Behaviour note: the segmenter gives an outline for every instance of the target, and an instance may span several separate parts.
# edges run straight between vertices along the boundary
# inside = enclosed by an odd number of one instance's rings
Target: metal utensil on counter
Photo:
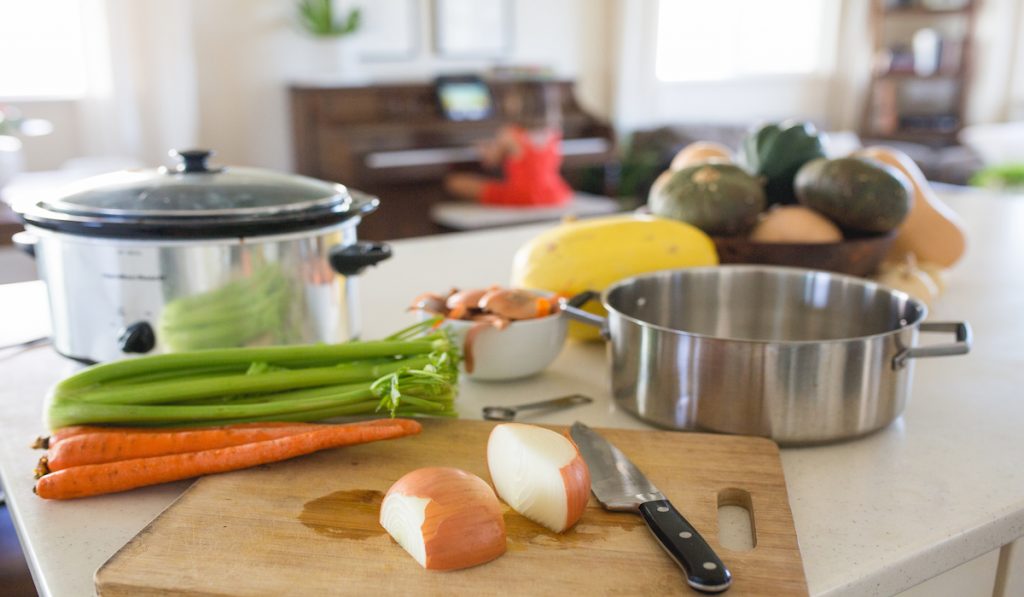
[[[592,398],[578,394],[573,394],[553,399],[511,406],[485,406],[482,410],[484,420],[505,421],[513,421],[519,412],[526,410],[556,410],[568,408],[593,402]]]
[[[687,583],[696,590],[707,592],[723,592],[731,585],[731,573],[699,533],[673,506],[666,498],[622,452],[596,432],[578,421],[571,426],[570,433],[590,471],[594,495],[607,510],[639,512],[654,536],[685,572]]]
[[[51,336],[42,336],[23,341],[22,341],[0,346],[0,351],[5,351],[13,349],[26,349],[41,345],[48,344],[51,340]]]

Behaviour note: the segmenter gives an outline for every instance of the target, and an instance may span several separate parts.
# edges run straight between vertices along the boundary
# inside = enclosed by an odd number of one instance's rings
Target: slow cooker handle
[[[360,241],[353,244],[343,246],[339,245],[329,249],[328,260],[332,268],[338,273],[345,276],[352,276],[360,274],[366,268],[392,257],[392,251],[390,245],[383,243],[364,241]]]
[[[956,339],[955,343],[932,346],[916,347],[903,350],[893,358],[893,368],[897,370],[906,366],[908,359],[929,357],[948,356],[967,354],[971,348],[972,340],[972,332],[970,326],[965,322],[925,322],[920,325],[919,331],[923,333],[933,332],[946,333],[953,333]]]
[[[610,333],[607,318],[601,317],[583,310],[580,307],[599,296],[599,294],[593,291],[585,291],[567,300],[563,300],[560,305],[561,309],[566,315],[570,319],[586,325],[590,325],[598,328],[601,335],[605,340],[610,340]]]
[[[40,239],[35,235],[27,231],[21,231],[12,235],[11,240],[13,245],[22,252],[34,258],[36,257],[36,246]]]

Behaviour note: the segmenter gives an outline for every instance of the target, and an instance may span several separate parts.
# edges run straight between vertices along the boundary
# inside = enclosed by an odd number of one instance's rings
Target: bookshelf
[[[872,0],[870,14],[873,52],[872,73],[861,132],[864,137],[915,142],[933,146],[955,145],[957,134],[963,125],[967,92],[970,81],[974,28],[979,0]]]

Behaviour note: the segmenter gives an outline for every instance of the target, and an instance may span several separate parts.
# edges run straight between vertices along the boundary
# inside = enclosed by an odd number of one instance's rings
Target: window
[[[78,0],[0,0],[0,91],[0,97],[7,100],[65,98],[79,97],[84,93],[86,84],[82,16],[82,2]]]
[[[835,25],[834,3],[819,0],[659,0],[655,75],[662,81],[711,81],[757,76],[792,74],[810,74],[826,70],[830,66],[833,47],[826,51],[825,41],[832,42]]]

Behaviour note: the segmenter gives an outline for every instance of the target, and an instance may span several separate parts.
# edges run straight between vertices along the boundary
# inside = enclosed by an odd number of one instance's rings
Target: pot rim
[[[928,308],[926,304],[904,292],[885,286],[874,281],[849,275],[828,271],[786,266],[747,264],[726,264],[722,265],[660,270],[629,277],[617,282],[601,293],[601,304],[609,312],[629,322],[661,332],[707,340],[761,345],[800,346],[828,344],[842,344],[882,338],[894,335],[911,328],[915,329],[927,318]],[[641,279],[683,272],[715,272],[723,269],[757,271],[790,275],[823,275],[844,280],[861,286],[884,292],[907,301],[919,308],[920,315],[916,320],[907,322],[897,328],[881,333],[830,339],[802,340],[761,340],[710,335],[667,327],[642,320],[624,313],[609,304],[608,297],[611,292]]]
[[[318,227],[284,232],[277,232],[262,234],[190,238],[180,237],[131,237],[84,235],[43,227],[33,223],[25,223],[25,231],[40,238],[54,238],[61,242],[101,246],[163,247],[172,248],[183,248],[191,246],[234,245],[246,243],[283,242],[336,232],[351,227],[357,227],[361,220],[361,216],[354,215],[348,219],[324,223]]]

